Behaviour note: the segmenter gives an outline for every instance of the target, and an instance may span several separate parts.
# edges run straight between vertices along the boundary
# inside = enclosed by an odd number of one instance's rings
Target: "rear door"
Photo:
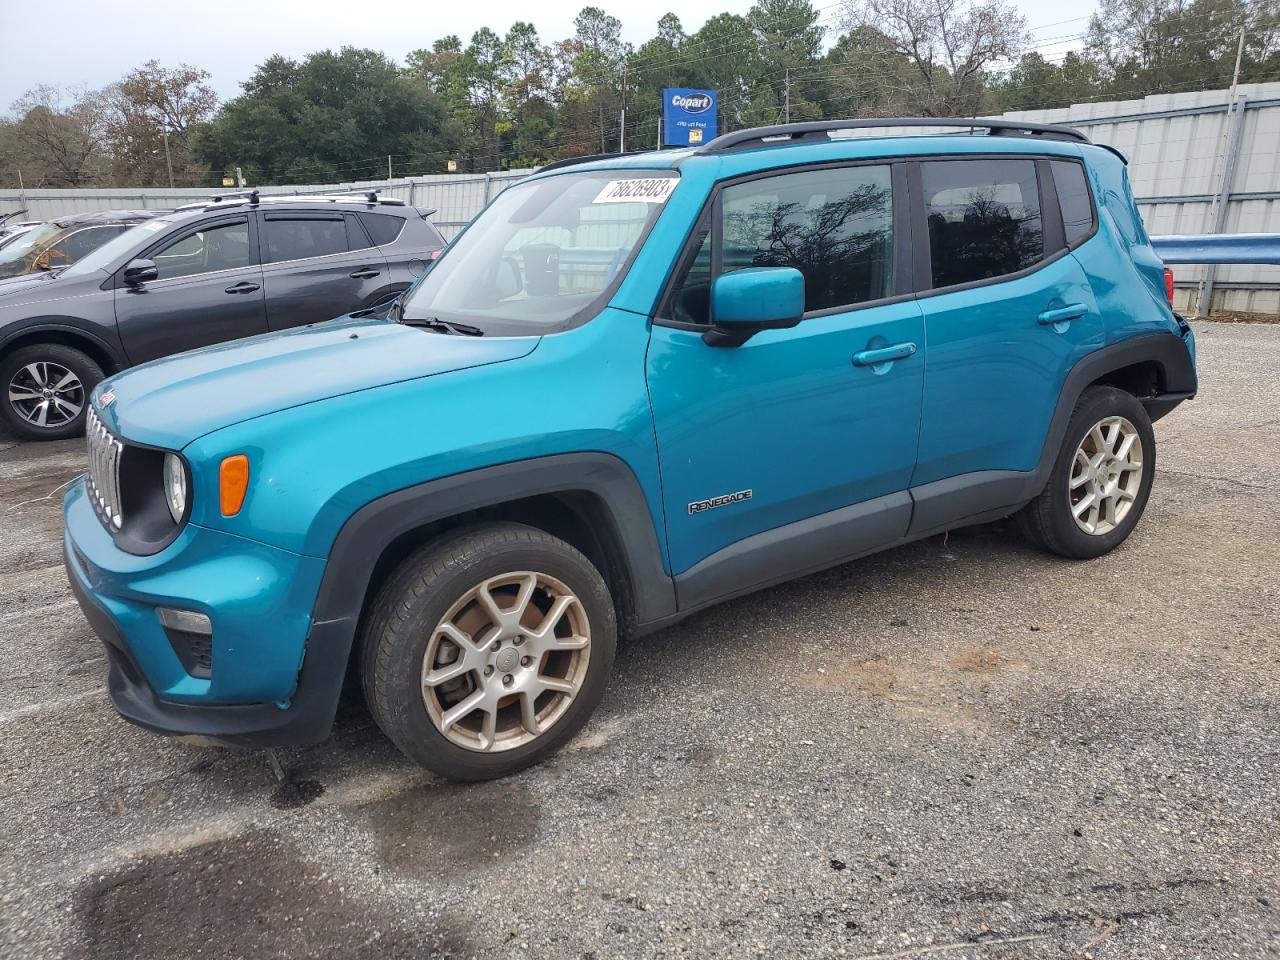
[[[275,330],[331,319],[372,304],[387,285],[389,270],[385,258],[371,242],[356,216],[338,211],[260,211],[263,245],[263,267],[268,327]]]
[[[983,472],[1027,472],[1037,465],[1066,373],[1080,358],[1103,344],[1104,329],[1088,279],[1068,248],[1048,160],[1025,156],[924,160],[917,164],[922,208],[916,213],[929,233],[929,257],[918,283],[928,342],[920,447],[912,487]]]
[[[125,286],[117,280],[115,302],[118,327],[127,356],[132,364],[203,346],[266,332],[262,271],[258,261],[254,223],[247,213],[207,220],[164,238],[139,256],[156,262],[159,279],[136,287]]]

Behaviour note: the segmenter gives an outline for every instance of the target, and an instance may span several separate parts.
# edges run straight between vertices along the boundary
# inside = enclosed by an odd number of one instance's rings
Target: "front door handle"
[[[246,281],[242,281],[225,288],[225,292],[231,294],[241,294],[254,292],[260,289],[260,285]]]
[[[897,344],[880,348],[864,350],[854,354],[852,359],[854,366],[877,366],[913,356],[917,349],[915,342],[904,342]]]
[[[1059,308],[1049,309],[1040,313],[1037,318],[1039,323],[1043,325],[1050,325],[1067,322],[1083,316],[1087,313],[1087,306],[1082,303],[1073,303]]]
[[[352,279],[370,279],[380,275],[380,271],[372,268],[361,268],[349,274]]]

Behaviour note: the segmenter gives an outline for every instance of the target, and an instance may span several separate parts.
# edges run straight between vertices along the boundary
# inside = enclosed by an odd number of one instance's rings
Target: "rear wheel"
[[[1143,514],[1153,483],[1156,451],[1154,434],[1147,411],[1135,397],[1114,387],[1098,386],[1087,389],[1078,402],[1045,490],[1018,514],[1019,526],[1031,541],[1062,556],[1080,559],[1097,557],[1115,548],[1129,536]]]
[[[22,437],[38,440],[64,439],[83,433],[89,394],[103,378],[103,372],[96,362],[79,350],[62,344],[49,343],[27,346],[15,351],[0,362],[0,383],[5,391],[0,410],[9,426]]]
[[[583,555],[567,543],[529,526],[507,523],[486,525],[439,539],[405,560],[378,594],[362,633],[361,677],[366,699],[380,729],[412,760],[452,780],[481,780],[504,776],[537,762],[572,737],[584,724],[601,699],[617,643],[613,604],[602,576]]]

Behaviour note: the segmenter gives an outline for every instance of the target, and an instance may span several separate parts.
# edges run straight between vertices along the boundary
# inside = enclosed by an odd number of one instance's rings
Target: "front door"
[[[267,332],[262,275],[252,240],[251,222],[243,215],[205,222],[164,241],[140,256],[155,261],[160,278],[136,287],[118,285],[115,291],[116,316],[123,345],[132,365],[186,350]]]
[[[924,369],[924,331],[920,310],[910,295],[905,256],[910,242],[893,226],[905,216],[903,179],[890,163],[818,169],[755,178],[723,187],[703,220],[653,330],[647,363],[650,398],[656,425],[672,572],[677,576],[740,541],[847,507],[898,494],[874,522],[879,536],[890,541],[905,532],[911,508],[905,492],[915,462]],[[792,266],[802,271],[806,282],[806,316],[794,329],[761,331],[740,347],[712,347],[704,343],[710,286],[719,274],[750,266]],[[777,557],[779,575],[804,567],[804,557]]]
[[[272,331],[331,319],[372,304],[390,283],[388,264],[379,249],[372,245],[356,217],[337,212],[330,213],[288,212],[262,212],[264,274],[268,325]]]

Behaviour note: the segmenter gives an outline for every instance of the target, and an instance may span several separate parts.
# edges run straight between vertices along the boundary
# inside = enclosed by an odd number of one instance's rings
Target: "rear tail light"
[[[429,260],[433,261],[439,258],[443,252],[443,248],[439,248],[432,251],[429,255]]]
[[[1174,297],[1174,278],[1173,271],[1168,267],[1164,267],[1164,276],[1165,294],[1171,307],[1173,305]]]

